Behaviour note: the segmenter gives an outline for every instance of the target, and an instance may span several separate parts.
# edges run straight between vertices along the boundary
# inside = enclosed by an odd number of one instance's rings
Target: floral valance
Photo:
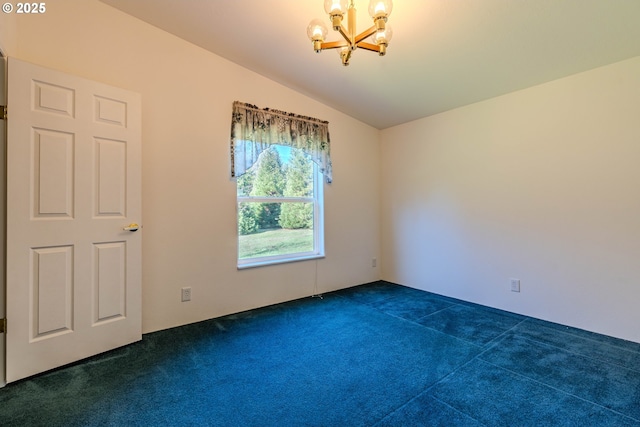
[[[231,128],[231,176],[236,178],[241,176],[256,163],[259,155],[271,145],[278,144],[300,149],[310,156],[313,162],[317,164],[328,183],[332,182],[332,166],[330,156],[330,139],[328,127],[328,122],[309,117],[301,116],[269,108],[261,109],[253,105],[234,101]]]

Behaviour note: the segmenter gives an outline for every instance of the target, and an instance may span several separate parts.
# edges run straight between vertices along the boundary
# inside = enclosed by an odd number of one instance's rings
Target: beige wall
[[[10,56],[139,92],[143,100],[143,328],[147,332],[313,294],[316,281],[321,292],[379,279],[379,270],[371,267],[371,257],[381,258],[384,279],[472,301],[640,342],[640,262],[640,167],[640,57],[378,132],[374,129],[291,90],[93,0],[60,0],[42,16],[0,15],[0,46]],[[234,267],[236,254],[234,183],[229,180],[228,144],[231,103],[238,100],[330,120],[335,182],[325,189],[327,259],[239,271]],[[193,287],[193,302],[180,304],[180,287]],[[509,277],[522,279],[522,293],[509,292]]]
[[[377,280],[379,276],[378,268],[371,268],[371,258],[379,256],[379,134],[377,130],[261,76],[249,71],[94,0],[58,0],[44,15],[24,17],[12,15],[15,34],[0,32],[0,45],[12,46],[8,51],[9,56],[141,93],[143,105],[143,330],[147,332],[311,295],[315,285],[322,292]],[[236,267],[236,236],[235,183],[230,180],[228,146],[232,103],[234,99],[330,121],[335,182],[325,188],[326,259],[238,271]],[[191,285],[193,301],[180,303],[180,289]]]
[[[381,134],[382,181],[383,279],[495,307],[640,342],[640,56],[636,58],[385,130]],[[522,293],[510,293],[509,278],[521,278]]]
[[[0,49],[6,57],[10,54],[14,54],[17,50],[17,42],[16,27],[17,21],[13,15],[8,14],[4,13],[0,13]]]

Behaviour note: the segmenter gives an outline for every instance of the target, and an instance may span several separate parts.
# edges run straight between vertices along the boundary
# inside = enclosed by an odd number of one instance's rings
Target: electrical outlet
[[[511,291],[514,292],[520,292],[520,280],[518,279],[511,278],[510,281]]]
[[[372,258],[371,266],[374,268],[377,267],[377,258]]]
[[[181,300],[182,302],[186,302],[191,300],[191,287],[183,287],[181,290]]]

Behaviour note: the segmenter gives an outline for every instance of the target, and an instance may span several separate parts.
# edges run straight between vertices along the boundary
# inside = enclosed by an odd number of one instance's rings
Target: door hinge
[[[5,318],[1,319],[0,320],[0,333],[6,333],[7,327],[7,319]]]
[[[0,106],[0,120],[7,120],[7,106]]]

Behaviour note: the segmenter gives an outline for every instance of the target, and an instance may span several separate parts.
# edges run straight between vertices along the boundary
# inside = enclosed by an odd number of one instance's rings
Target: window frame
[[[282,196],[275,197],[255,196],[237,196],[237,179],[236,182],[236,234],[237,250],[236,254],[238,270],[257,267],[309,260],[323,258],[325,257],[324,238],[324,177],[318,166],[313,160],[309,160],[313,167],[313,196],[288,197]],[[291,253],[287,254],[265,256],[240,259],[240,237],[238,221],[241,203],[292,203],[290,202],[303,203],[312,203],[313,207],[313,251]]]

